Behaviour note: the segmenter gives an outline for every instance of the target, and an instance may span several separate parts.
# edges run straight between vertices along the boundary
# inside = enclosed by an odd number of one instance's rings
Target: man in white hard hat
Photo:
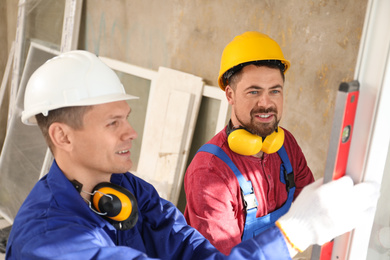
[[[73,51],[62,54],[45,63],[32,75],[27,85],[25,96],[25,106],[21,120],[28,124],[38,123],[55,158],[50,170],[35,186],[21,207],[14,221],[7,245],[6,259],[198,259],[290,259],[296,252],[293,246],[307,247],[311,244],[322,243],[353,228],[367,210],[375,209],[378,192],[374,183],[365,183],[354,186],[351,179],[346,178],[321,186],[318,182],[303,189],[304,197],[299,197],[286,215],[281,218],[279,227],[274,227],[238,245],[226,256],[213,247],[201,234],[187,224],[184,217],[174,205],[160,197],[152,186],[127,171],[131,168],[130,149],[137,135],[127,120],[131,110],[126,101],[136,97],[126,94],[116,74],[95,55],[85,51]],[[336,197],[323,197],[323,192],[332,192]],[[296,229],[300,230],[299,235],[295,234]]]

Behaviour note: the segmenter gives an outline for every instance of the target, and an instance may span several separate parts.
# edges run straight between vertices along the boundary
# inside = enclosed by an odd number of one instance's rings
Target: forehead
[[[268,83],[266,82],[271,83],[273,82],[279,84],[283,87],[283,78],[281,73],[279,69],[262,66],[248,65],[243,68],[242,71],[241,77],[241,81],[250,81]]]

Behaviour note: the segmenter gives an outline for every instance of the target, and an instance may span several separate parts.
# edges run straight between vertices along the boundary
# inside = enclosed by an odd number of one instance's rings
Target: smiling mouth
[[[266,114],[268,115],[258,115],[258,117],[263,118],[268,118],[272,115]]]
[[[260,119],[264,119],[265,120],[273,118],[275,115],[273,114],[259,114],[257,115],[254,116]]]
[[[130,152],[130,150],[128,149],[126,150],[124,150],[116,152],[118,154],[126,154]]]

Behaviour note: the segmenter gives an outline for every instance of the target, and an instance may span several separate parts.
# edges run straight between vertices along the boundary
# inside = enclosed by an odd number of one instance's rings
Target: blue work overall
[[[292,203],[295,190],[295,186],[293,170],[285,148],[282,146],[278,153],[282,161],[280,172],[280,181],[285,184],[288,193],[288,197],[285,203],[278,209],[262,217],[256,218],[258,203],[252,187],[251,181],[247,181],[226,153],[218,146],[211,144],[204,144],[197,152],[207,152],[215,155],[227,164],[235,174],[239,182],[246,212],[246,217],[242,241],[249,239],[259,234],[275,224],[278,219],[288,211]]]

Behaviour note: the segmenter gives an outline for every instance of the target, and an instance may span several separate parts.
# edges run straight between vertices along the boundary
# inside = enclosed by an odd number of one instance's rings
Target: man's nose
[[[259,107],[263,107],[267,108],[270,107],[272,103],[270,98],[268,94],[264,93],[259,97],[258,104]]]
[[[137,138],[138,136],[137,132],[134,129],[131,125],[131,124],[127,122],[126,126],[124,130],[123,137],[124,140],[129,139],[133,140]]]

